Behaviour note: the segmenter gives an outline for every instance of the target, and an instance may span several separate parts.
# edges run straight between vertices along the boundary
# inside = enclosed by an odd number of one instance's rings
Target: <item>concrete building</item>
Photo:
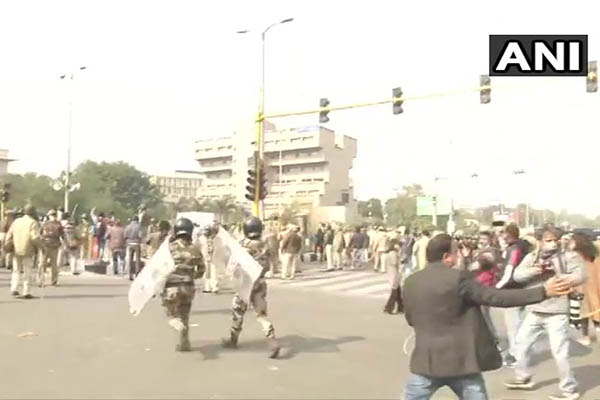
[[[203,184],[204,177],[201,173],[194,171],[185,171],[179,170],[172,174],[152,176],[150,179],[153,184],[157,185],[160,191],[164,196],[164,202],[176,203],[181,197],[195,198],[199,198],[199,192]]]
[[[306,215],[310,215],[311,220],[329,220],[346,221],[353,215],[356,209],[352,182],[349,175],[357,149],[357,140],[320,126],[280,130],[269,124],[265,132],[265,163],[268,193],[265,203],[265,216],[278,214],[287,206],[293,203],[298,204]],[[254,135],[247,133],[234,133],[232,136],[196,141],[196,158],[206,179],[200,197],[212,199],[229,195],[234,197],[236,201],[250,205],[249,201],[245,199],[248,171],[253,164],[254,144]]]
[[[0,175],[4,175],[8,173],[8,165],[11,161],[15,161],[15,159],[10,158],[8,152],[8,150],[2,149],[0,149]]]

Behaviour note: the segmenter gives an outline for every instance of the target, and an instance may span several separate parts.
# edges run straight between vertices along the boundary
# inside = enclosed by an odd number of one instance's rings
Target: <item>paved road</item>
[[[291,283],[272,280],[269,291],[270,311],[277,333],[285,347],[282,360],[271,360],[266,357],[267,347],[253,316],[249,313],[239,350],[224,350],[217,343],[229,328],[231,293],[227,290],[218,295],[198,293],[193,309],[191,336],[194,352],[174,353],[175,334],[167,325],[164,313],[158,302],[153,302],[137,319],[127,313],[127,293],[129,282],[120,278],[87,274],[79,277],[61,276],[61,287],[36,290],[40,298],[32,300],[12,299],[8,292],[8,274],[2,270],[0,280],[5,289],[0,294],[0,398],[175,398],[360,399],[399,399],[408,369],[408,358],[403,352],[403,343],[410,331],[402,316],[391,316],[381,313],[382,301],[365,288],[379,283],[374,279],[357,287],[365,289],[357,294],[356,287],[344,288],[345,281],[332,281],[320,286],[297,286],[301,282],[331,279],[335,274],[307,270],[298,281]],[[541,346],[536,379],[542,384],[537,391],[529,393],[505,391],[501,382],[510,376],[511,370],[501,370],[485,375],[492,399],[542,399],[556,390],[555,367],[545,346]],[[600,350],[586,351],[574,343],[574,365],[587,399],[600,399]],[[449,391],[440,391],[434,399],[455,399]],[[369,279],[359,271],[355,280]],[[30,331],[34,336],[21,335]]]

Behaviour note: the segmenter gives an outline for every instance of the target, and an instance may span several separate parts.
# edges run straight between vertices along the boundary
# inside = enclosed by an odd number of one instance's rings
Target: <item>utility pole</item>
[[[70,98],[69,103],[69,111],[68,132],[67,155],[67,166],[65,178],[63,183],[64,187],[64,209],[67,213],[69,209],[69,194],[72,189],[70,185],[71,163],[71,147],[72,135],[72,117],[73,87],[73,80],[76,72],[74,70],[73,72],[60,76],[60,79],[64,79],[68,77],[71,82],[70,86],[71,93],[69,94]],[[82,66],[77,70],[83,70],[87,69],[87,66]]]

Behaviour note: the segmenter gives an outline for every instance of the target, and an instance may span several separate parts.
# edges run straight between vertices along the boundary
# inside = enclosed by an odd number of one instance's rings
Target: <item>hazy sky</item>
[[[296,21],[273,28],[267,35],[266,78],[266,112],[314,108],[321,97],[328,97],[333,105],[389,98],[394,86],[401,86],[406,96],[476,86],[480,75],[488,72],[488,34],[589,34],[589,59],[600,59],[599,1],[375,1],[362,2],[318,1],[81,1],[1,1],[0,9],[0,145],[20,160],[10,166],[13,172],[34,171],[56,176],[65,167],[69,98],[73,98],[73,164],[86,160],[124,160],[152,174],[195,168],[194,140],[227,135],[256,110],[260,65],[260,31],[273,22],[293,16]],[[405,103],[403,115],[392,115],[391,105],[359,110],[332,112],[327,127],[358,139],[358,154],[352,173],[358,198],[391,196],[401,185],[419,182],[431,190],[434,176],[453,178],[437,189],[445,195],[453,192],[458,206],[493,201],[529,201],[534,207],[567,208],[594,216],[600,214],[596,151],[600,142],[600,93],[585,93],[585,78],[492,78],[492,84],[517,83],[540,85],[530,89],[492,90],[492,104],[480,105],[478,93]],[[317,116],[273,121],[281,127],[317,124]],[[57,77],[82,65],[89,68],[76,75],[71,96],[67,83]],[[528,174],[517,177],[510,174],[513,169],[525,169]],[[234,33],[240,29],[251,29],[245,36]],[[478,171],[480,179],[465,178]]]

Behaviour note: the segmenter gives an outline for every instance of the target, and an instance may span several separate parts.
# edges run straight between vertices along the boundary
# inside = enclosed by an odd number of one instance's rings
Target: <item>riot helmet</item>
[[[191,240],[194,227],[192,221],[187,218],[181,218],[176,221],[174,228],[175,233],[175,237],[178,238],[184,236]]]
[[[259,218],[255,217],[251,217],[244,222],[243,227],[243,232],[246,238],[253,239],[259,239],[261,236],[264,227],[262,222]]]

